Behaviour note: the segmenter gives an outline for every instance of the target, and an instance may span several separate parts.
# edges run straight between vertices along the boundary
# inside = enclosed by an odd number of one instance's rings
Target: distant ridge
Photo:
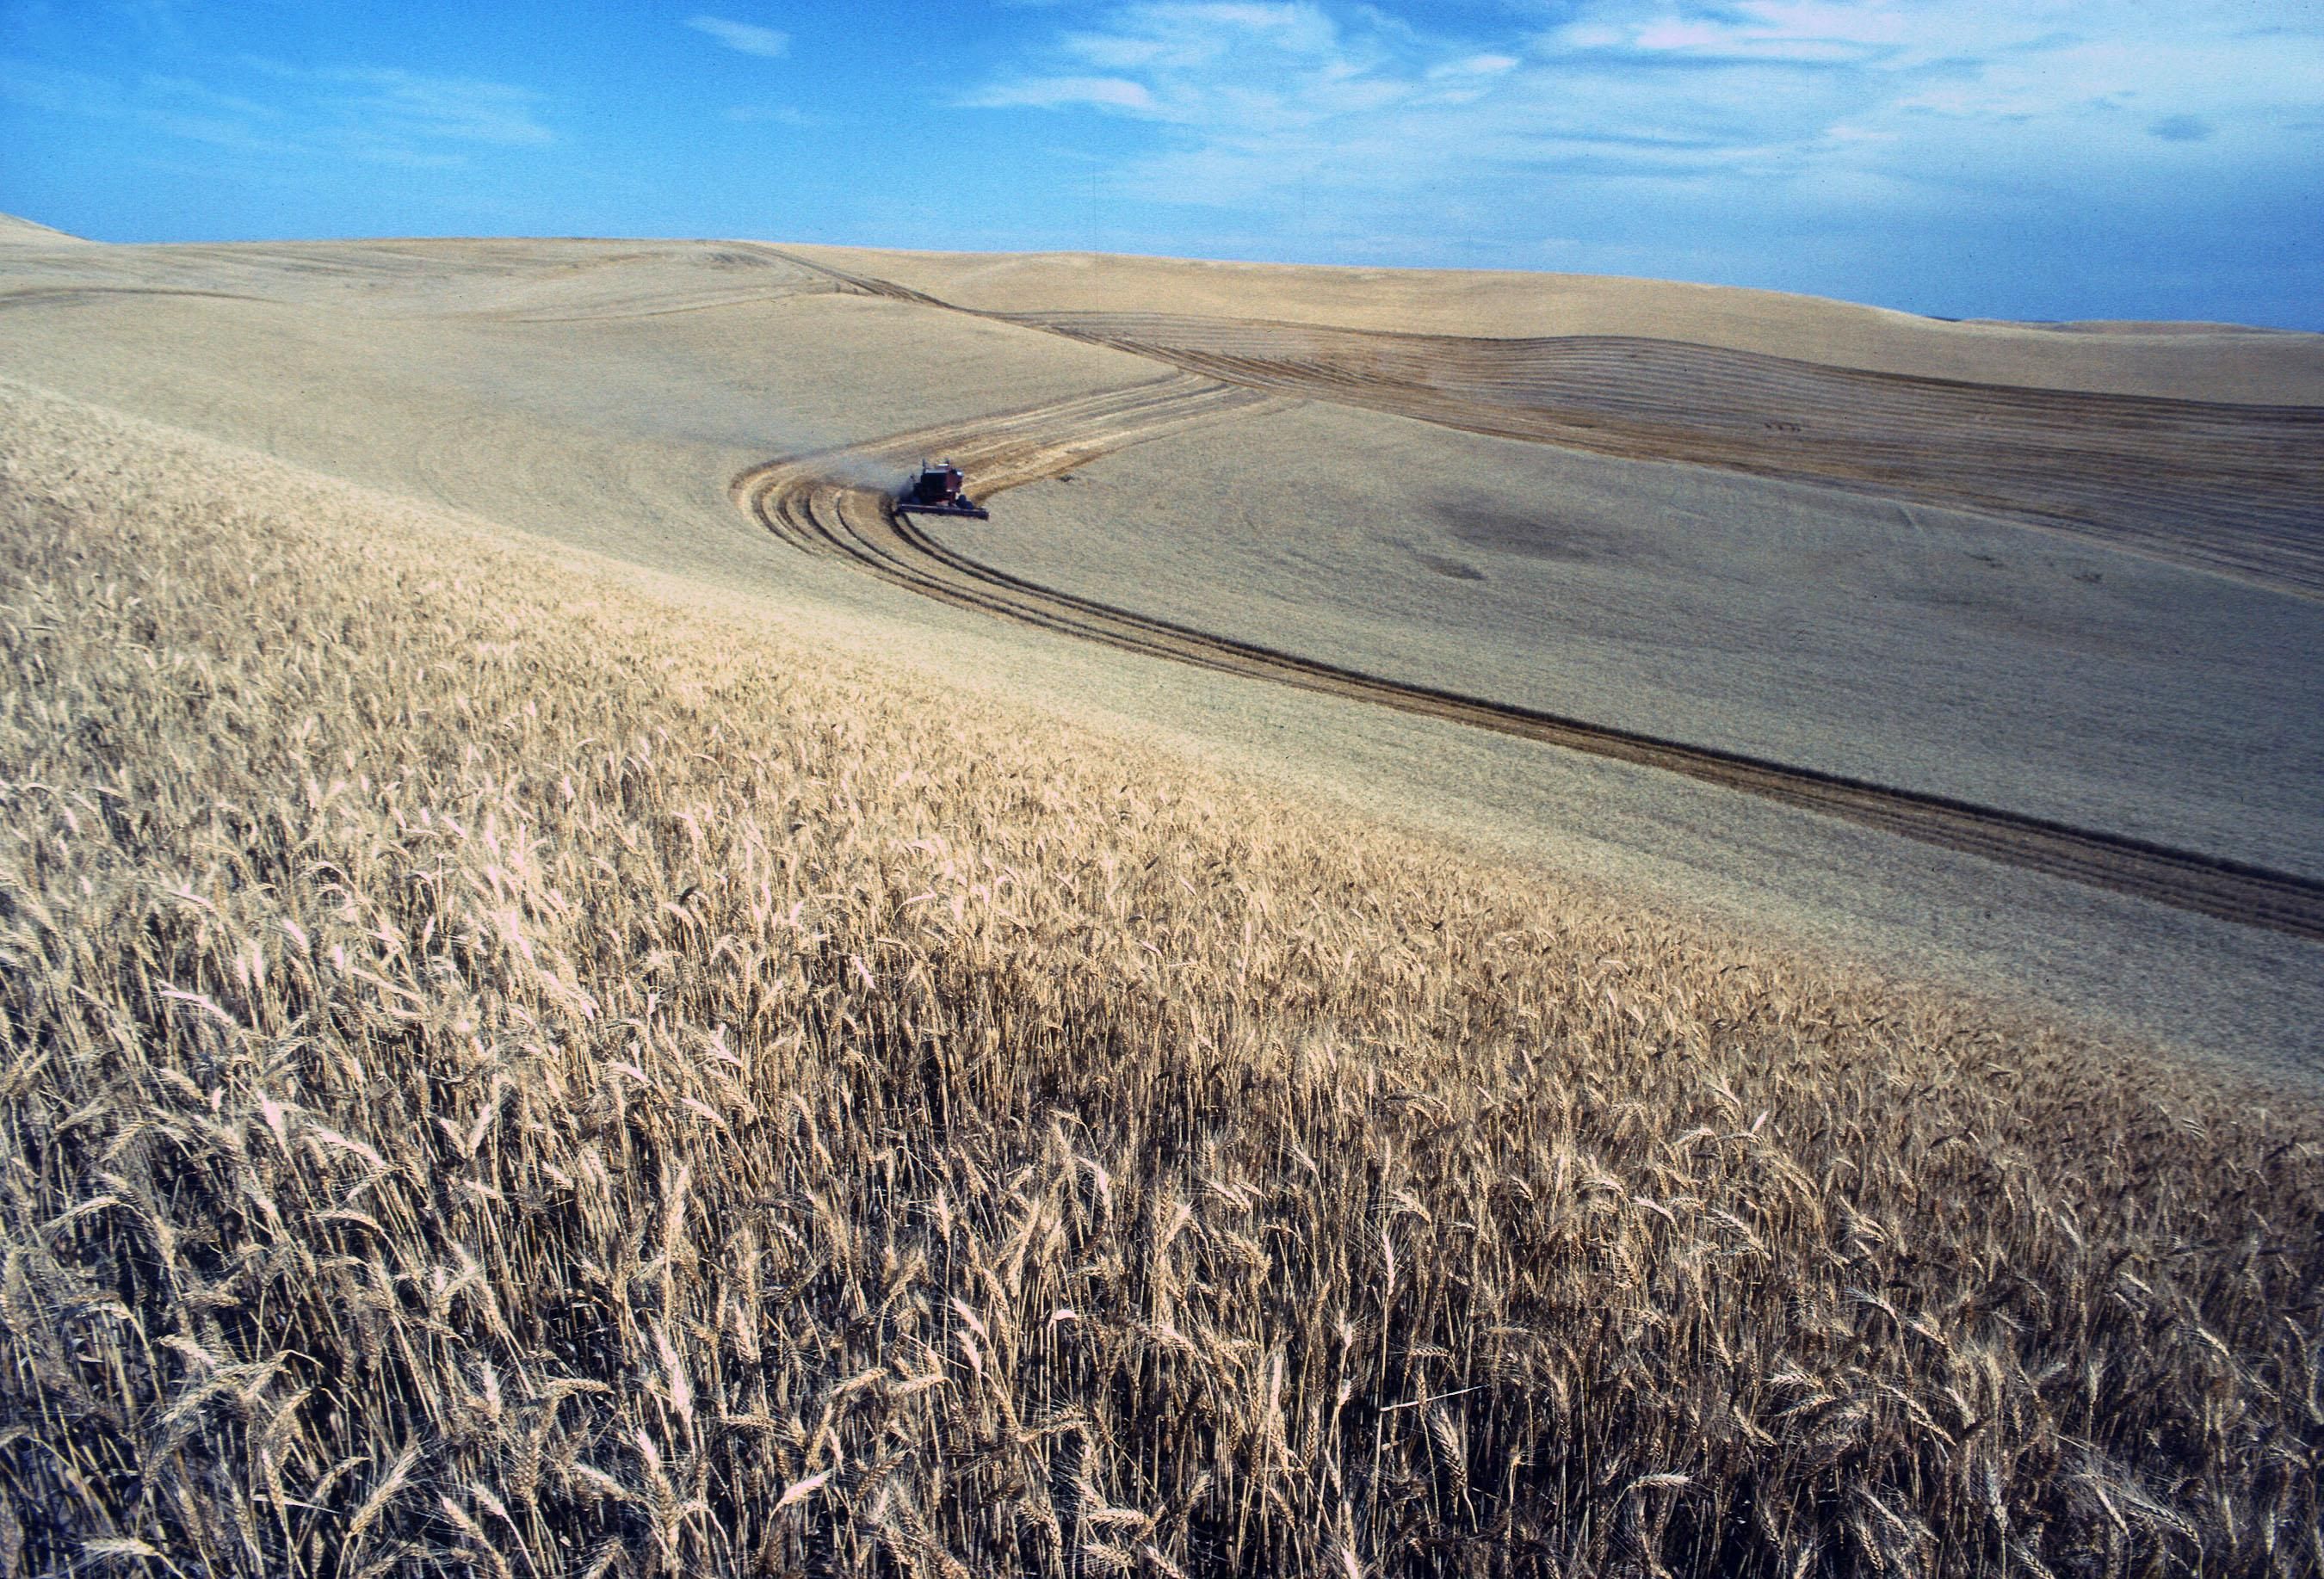
[[[1943,319],[1807,294],[1603,275],[1231,262],[1113,254],[944,252],[791,245],[783,253],[956,307],[1028,321],[1069,315],[1144,315],[1487,340],[1635,335],[1903,376],[2004,386],[2246,404],[2324,406],[2324,335],[2224,325],[2089,321],[2055,324]]]
[[[1974,326],[2023,329],[2076,335],[2134,335],[2148,336],[2189,335],[2313,335],[2314,331],[2208,320],[2126,320],[2101,319],[2059,321],[1973,318],[1960,319],[1938,318],[1939,322],[1960,323]]]
[[[17,216],[0,213],[0,243],[68,243],[87,245],[101,244]]]

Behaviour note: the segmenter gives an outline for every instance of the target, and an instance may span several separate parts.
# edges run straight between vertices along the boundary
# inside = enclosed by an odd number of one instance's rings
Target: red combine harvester
[[[968,499],[963,491],[965,480],[961,471],[946,460],[924,464],[917,479],[899,492],[893,507],[899,516],[908,512],[989,519],[989,511]]]

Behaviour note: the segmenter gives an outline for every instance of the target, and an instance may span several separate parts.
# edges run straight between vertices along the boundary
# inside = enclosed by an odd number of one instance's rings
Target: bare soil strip
[[[1154,359],[1226,383],[1383,411],[1492,436],[1543,442],[1629,459],[1685,463],[1998,515],[2313,597],[2324,597],[2324,407],[2244,405],[1998,386],[1841,368],[1745,351],[1632,336],[1600,335],[1504,339],[1388,333],[1295,323],[1155,313],[1056,312],[990,316]],[[823,269],[846,288],[937,308],[949,305],[920,292],[795,258],[802,267]]]
[[[2227,859],[1990,808],[1398,682],[1214,635],[1045,588],[972,561],[894,515],[883,480],[921,456],[945,454],[964,468],[983,495],[1071,469],[1100,454],[1231,413],[1264,409],[1276,402],[1247,388],[1182,374],[1151,383],[755,468],[732,484],[735,500],[777,535],[810,552],[839,555],[923,594],[1142,653],[1367,702],[1674,773],[1929,843],[2225,920],[2324,940],[2324,883]]]

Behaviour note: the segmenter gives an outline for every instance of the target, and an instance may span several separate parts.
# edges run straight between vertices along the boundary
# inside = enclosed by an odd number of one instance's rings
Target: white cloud
[[[1325,187],[1336,206],[1360,189],[1394,197],[1531,167],[1618,164],[1640,174],[1680,173],[1768,159],[1769,144],[1812,138],[1821,128],[1828,94],[1792,92],[1770,116],[1765,83],[1699,74],[1675,94],[1671,82],[1626,71],[1576,71],[1557,54],[1519,40],[1432,39],[1360,10],[1342,17],[1313,0],[1283,4],[1138,4],[1117,8],[1105,29],[1071,32],[1056,41],[1053,60],[1109,67],[1102,78],[1033,70],[989,86],[968,101],[978,106],[1090,109],[1148,121],[1166,130],[1167,142],[1129,170],[1126,184],[1149,197],[1225,204],[1256,202],[1297,183],[1305,192]]]
[[[1499,76],[1519,66],[1522,62],[1517,56],[1488,52],[1476,54],[1428,68],[1427,76],[1432,79]]]
[[[781,31],[761,25],[699,14],[686,20],[685,25],[709,36],[728,48],[745,54],[770,59],[779,58],[788,52],[790,36]]]
[[[1063,77],[1056,78],[1028,78],[994,85],[964,101],[972,107],[1024,107],[1054,108],[1079,104],[1145,114],[1157,108],[1149,91],[1139,82],[1120,77]]]
[[[1137,0],[1069,31],[966,101],[980,106],[1093,112],[1151,122],[1157,142],[1123,173],[1123,185],[1149,198],[1247,206],[1328,180],[1343,206],[1367,204],[1377,216],[1498,180],[1599,181],[1827,182],[1833,193],[1956,179],[2047,179],[2065,149],[2116,148],[2122,157],[2190,157],[2228,143],[2236,126],[2282,131],[2324,113],[2324,30],[2254,29],[2233,0],[2185,0],[2163,8],[2129,0],[1583,0],[1561,26],[1528,36],[1434,37],[1371,7],[1304,0]],[[1944,120],[1992,129],[1975,148],[1932,128]]]
[[[1367,34],[1349,34],[1313,0],[1256,4],[1235,0],[1167,0],[1120,7],[1106,29],[1066,32],[1052,50],[1056,64],[1084,70],[1031,70],[991,83],[964,101],[976,106],[1090,106],[1162,123],[1254,134],[1291,131],[1325,119],[1381,111],[1421,90],[1419,80],[1382,71],[1384,50]],[[1466,74],[1489,74],[1489,64]]]
[[[214,68],[225,79],[207,81],[184,74],[146,73],[130,84],[88,73],[64,72],[23,62],[0,62],[0,96],[42,110],[133,124],[164,137],[269,156],[325,156],[410,168],[460,164],[471,147],[538,148],[555,143],[556,136],[539,117],[544,97],[530,88],[482,79],[437,76],[383,67],[306,67],[247,56]]]
[[[323,105],[344,115],[349,124],[363,127],[384,145],[405,141],[444,141],[510,146],[541,146],[555,142],[553,134],[534,117],[540,96],[527,88],[491,81],[429,76],[392,68],[359,68],[312,73]]]
[[[130,97],[117,82],[92,74],[25,60],[0,59],[0,99],[36,111],[103,119],[123,115],[130,106]]]
[[[282,94],[267,111],[269,116],[314,140],[339,144],[356,152],[399,150],[392,162],[405,162],[416,144],[442,142],[539,148],[555,142],[555,135],[536,117],[544,97],[534,89],[484,79],[438,76],[385,67],[306,67],[253,56],[237,62],[244,69],[282,85]]]
[[[2314,149],[2324,126],[2324,20],[2236,0],[1583,0],[1434,9],[1425,26],[1390,14],[1399,0],[1099,1],[989,78],[967,102],[1018,113],[1112,119],[1106,186],[1123,218],[1111,241],[1138,249],[1359,262],[1522,262],[1821,290],[1944,311],[2072,316],[2232,316],[2312,323],[2324,191]]]
[[[1906,44],[1913,30],[1904,8],[1871,0],[1867,4],[1840,5],[1813,0],[1746,0],[1742,5],[1699,13],[1668,13],[1646,20],[1599,23],[1588,35],[1591,48],[1624,44],[1643,50],[1748,60],[1833,61],[1873,59]]]
[[[798,127],[807,127],[824,124],[822,120],[791,105],[740,105],[730,106],[724,113],[724,119],[734,124],[777,124]]]

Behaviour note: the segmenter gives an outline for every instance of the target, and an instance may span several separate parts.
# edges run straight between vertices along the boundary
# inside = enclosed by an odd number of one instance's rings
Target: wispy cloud
[[[743,104],[728,106],[723,116],[729,124],[740,125],[774,124],[802,128],[822,126],[828,124],[824,118],[788,104]]]
[[[2231,0],[2187,0],[2162,9],[2133,0],[1582,0],[1554,23],[1480,35],[1433,32],[1370,6],[1312,0],[1132,0],[1052,37],[965,99],[975,106],[1092,112],[1150,124],[1153,136],[1117,179],[1147,199],[1250,207],[1321,188],[1351,223],[1375,230],[1418,223],[1426,210],[1532,190],[1571,203],[1586,193],[1789,191],[1787,201],[1856,205],[1959,179],[2071,182],[2076,166],[2130,166],[2161,142],[2254,146],[2324,109],[2324,26],[2257,28]]]
[[[967,101],[986,107],[1085,108],[1154,123],[1162,141],[1129,170],[1126,180],[1145,196],[1229,205],[1260,200],[1294,184],[1382,202],[1490,179],[1517,168],[1619,167],[1638,173],[1703,171],[1813,138],[1840,108],[1827,84],[1789,83],[1770,109],[1768,86],[1738,71],[1692,70],[1682,91],[1657,71],[1575,64],[1571,48],[1537,37],[1491,39],[1430,36],[1368,10],[1337,14],[1311,0],[1263,4],[1183,1],[1120,6],[1103,27],[1065,32],[1024,72],[986,84]],[[1637,50],[1646,46],[1610,36],[1586,49]]]
[[[1099,106],[1143,114],[1152,112],[1157,107],[1149,89],[1139,82],[1120,77],[1027,77],[995,84],[969,97],[964,103],[973,107],[1028,107],[1053,108],[1076,105]]]
[[[555,142],[554,134],[537,119],[543,96],[533,89],[489,80],[427,75],[397,69],[366,67],[305,68],[254,58],[245,62],[252,69],[285,83],[306,98],[307,120],[335,127],[341,133],[358,129],[381,145],[434,141],[537,148]]]
[[[29,110],[100,119],[120,116],[129,108],[129,96],[121,84],[108,78],[33,60],[0,58],[0,99]]]
[[[788,52],[790,40],[787,32],[766,26],[703,14],[687,18],[684,25],[711,37],[727,48],[749,55],[770,59],[781,57]]]
[[[207,78],[188,72],[144,73],[127,80],[19,60],[0,60],[0,97],[46,112],[136,124],[161,136],[238,151],[280,155],[322,155],[409,168],[456,165],[475,147],[541,148],[556,142],[555,135],[540,118],[544,96],[529,88],[492,81],[367,66],[313,68],[256,57],[207,62]]]
[[[1650,15],[1627,5],[1600,5],[1544,41],[1575,52],[1628,51],[1704,60],[1785,61],[1807,63],[1877,61],[1907,53],[1914,32],[1914,18],[1904,6],[1884,4],[1832,4],[1819,0],[1745,0],[1729,7],[1655,8]]]

